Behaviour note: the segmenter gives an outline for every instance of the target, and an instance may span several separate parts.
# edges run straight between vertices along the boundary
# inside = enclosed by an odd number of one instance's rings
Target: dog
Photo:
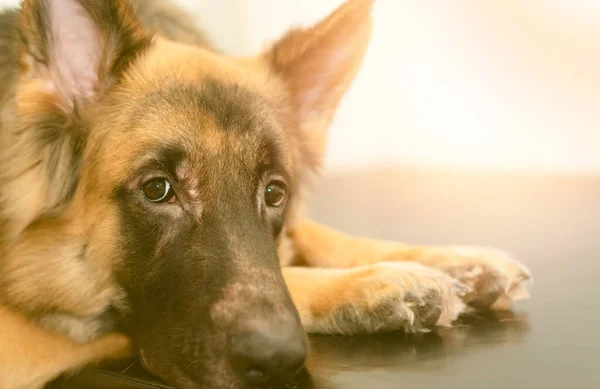
[[[172,4],[157,0],[24,0],[19,10],[0,13],[0,345],[0,381],[4,389],[39,389],[58,376],[96,362],[136,354],[146,369],[177,388],[242,388],[287,386],[304,365],[308,350],[306,333],[356,334],[398,330],[420,332],[451,324],[468,309],[509,309],[514,301],[528,296],[524,283],[532,276],[524,265],[497,249],[470,247],[424,247],[352,236],[303,218],[303,203],[321,169],[327,141],[327,130],[343,97],[358,72],[371,37],[373,0],[349,0],[312,27],[293,29],[256,57],[234,58],[218,51],[195,25],[194,19]]]

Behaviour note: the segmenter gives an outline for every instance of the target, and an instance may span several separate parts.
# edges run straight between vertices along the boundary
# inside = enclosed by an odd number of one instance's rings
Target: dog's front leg
[[[295,253],[307,266],[326,268],[350,268],[386,262],[412,262],[441,270],[470,287],[471,291],[463,297],[464,301],[477,308],[507,309],[512,306],[513,301],[528,297],[524,283],[532,277],[529,270],[521,263],[513,259],[507,254],[499,250],[489,248],[454,246],[414,246],[402,243],[376,240],[351,236],[317,223],[307,221],[302,223],[289,233]]]
[[[310,333],[328,333],[347,334],[370,333],[382,331],[403,330],[407,332],[424,332],[436,326],[450,326],[465,307],[459,296],[467,291],[466,287],[448,275],[438,270],[413,263],[401,263],[384,262],[373,265],[369,265],[346,269],[332,269],[297,267],[283,267],[283,274],[306,331]]]

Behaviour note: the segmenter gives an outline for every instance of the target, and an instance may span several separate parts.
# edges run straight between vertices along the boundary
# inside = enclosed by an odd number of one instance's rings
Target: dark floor
[[[411,388],[600,388],[600,302],[600,179],[446,173],[389,170],[325,178],[310,208],[314,218],[351,233],[380,238],[401,240],[417,244],[445,244],[455,243],[497,246],[513,253],[532,270],[535,278],[531,299],[518,304],[512,314],[486,315],[465,319],[459,327],[419,337],[405,337],[401,333],[367,337],[312,337],[312,379],[316,388],[364,389]],[[90,370],[56,387],[89,389],[151,387],[137,364],[124,363],[111,372]]]

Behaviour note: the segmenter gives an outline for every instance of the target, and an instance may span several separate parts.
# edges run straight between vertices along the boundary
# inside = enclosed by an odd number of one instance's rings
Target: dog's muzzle
[[[227,347],[228,359],[236,375],[250,386],[265,386],[269,387],[278,383],[284,383],[290,381],[300,370],[304,365],[307,353],[302,334],[298,332],[296,328],[287,325],[279,328],[274,327],[269,330],[263,330],[234,334],[229,334]]]
[[[303,367],[307,356],[307,341],[297,313],[286,291],[282,293],[280,288],[261,287],[257,288],[255,283],[237,283],[232,286],[213,310],[213,319],[227,334],[226,356],[233,370],[239,378],[252,387],[268,387],[289,382]]]

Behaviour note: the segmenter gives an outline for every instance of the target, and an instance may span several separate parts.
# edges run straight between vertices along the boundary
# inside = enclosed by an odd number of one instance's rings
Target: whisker
[[[135,360],[122,371],[121,372],[120,374],[123,374],[133,366],[140,360],[138,359]]]

